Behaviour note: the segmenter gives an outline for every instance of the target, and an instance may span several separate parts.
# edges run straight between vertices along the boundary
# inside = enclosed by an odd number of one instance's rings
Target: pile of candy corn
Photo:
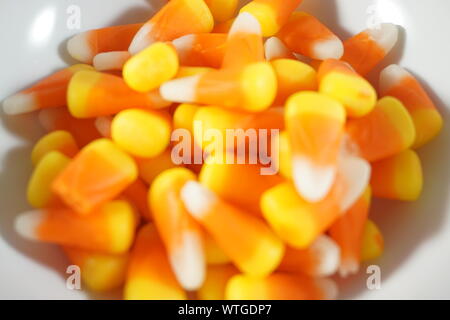
[[[38,112],[38,119],[48,132],[34,147],[31,158],[34,168],[27,190],[28,201],[35,210],[17,216],[16,231],[26,238],[61,245],[71,263],[80,266],[83,284],[91,290],[106,291],[124,287],[124,299],[184,299],[194,296],[199,299],[331,299],[337,296],[336,284],[330,277],[334,275],[345,277],[357,273],[362,262],[380,257],[383,250],[383,238],[375,223],[368,218],[372,197],[414,202],[420,196],[423,182],[421,163],[415,150],[433,139],[442,130],[443,120],[419,81],[400,66],[392,65],[381,71],[378,92],[364,77],[377,66],[397,43],[398,29],[393,24],[382,24],[343,41],[314,16],[296,10],[303,0],[253,0],[238,11],[238,0],[171,0],[146,23],[111,27],[80,33],[68,41],[68,53],[81,63],[61,70],[3,102],[6,114]],[[208,149],[194,123],[223,132],[229,129],[277,129],[281,131],[278,148],[279,174],[261,175],[261,164],[224,163],[211,161],[186,165],[173,163],[173,133],[177,128],[191,132],[196,149]],[[218,158],[235,150],[223,150],[209,155]]]

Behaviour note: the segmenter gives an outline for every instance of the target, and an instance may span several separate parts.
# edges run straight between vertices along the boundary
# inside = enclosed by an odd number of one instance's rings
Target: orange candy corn
[[[361,257],[362,261],[370,261],[379,258],[383,254],[384,248],[384,239],[382,234],[380,230],[376,224],[372,220],[368,220],[365,226],[363,238],[363,241],[361,253]]]
[[[371,184],[373,191],[375,197],[406,201],[415,201],[420,197],[423,186],[423,176],[421,162],[417,154],[411,150],[405,150],[405,151],[394,156],[374,163],[372,164],[373,172],[371,180]]]
[[[277,36],[288,48],[294,52],[317,60],[334,59],[340,59],[343,54],[344,48],[341,40],[325,26],[315,17],[304,12],[294,12],[287,23],[280,31]]]
[[[70,209],[59,207],[33,211],[20,215],[15,222],[16,231],[21,235],[27,239],[58,244],[71,247],[89,250],[96,252],[115,254],[125,253],[130,247],[134,239],[135,221],[135,216],[132,208],[126,201],[113,201],[105,204],[89,215],[82,216]]]
[[[201,300],[225,300],[225,291],[228,280],[240,272],[232,265],[220,265],[218,266],[208,266],[207,271],[206,277],[205,281],[203,285],[197,292],[197,297]]]
[[[38,119],[43,128],[48,132],[63,130],[71,133],[79,147],[83,147],[92,141],[101,137],[95,125],[95,121],[92,119],[78,119],[73,117],[66,108],[52,108],[39,111]]]
[[[57,151],[66,156],[70,158],[74,157],[79,151],[78,146],[74,138],[68,131],[58,130],[50,133],[41,138],[35,145],[33,149],[31,154],[31,158],[33,165],[37,165],[42,158],[47,154],[52,151]]]
[[[135,54],[144,49],[153,43],[159,41],[171,41],[186,34],[203,33],[208,33],[213,29],[214,21],[210,10],[203,0],[172,0],[166,4],[163,8],[148,21],[142,27],[137,33],[130,45],[129,50],[130,54]]]
[[[96,207],[105,202],[113,199],[137,179],[137,168],[133,159],[117,147],[110,141],[106,139],[99,139],[86,146],[71,162],[53,182],[53,191],[75,210],[81,214],[88,214]]]
[[[368,29],[343,42],[344,44],[344,53],[342,60],[349,63],[358,73],[364,76],[372,70],[375,66],[379,64],[386,55],[392,50],[396,43],[398,38],[398,27],[389,23],[384,23],[372,29]]]
[[[195,181],[196,177],[189,169],[177,168],[164,171],[152,183],[148,198],[149,204],[151,206],[155,223],[161,236],[167,251],[170,263],[179,282],[185,290],[196,290],[201,286],[204,280],[205,272],[205,261],[202,231],[197,223],[186,210],[181,199],[180,192],[181,188],[189,181]]]
[[[264,37],[274,36],[288,21],[291,14],[300,4],[303,0],[253,0],[242,8],[240,12],[248,12],[258,19],[261,25]]]
[[[135,159],[137,164],[140,178],[144,180],[149,186],[157,176],[164,171],[178,166],[173,163],[171,156],[171,150],[168,149],[157,157],[153,158],[146,159],[138,158]]]
[[[186,66],[208,67],[215,68],[220,68],[224,59],[227,39],[227,35],[218,33],[192,34],[183,36],[172,41],[173,46],[176,48],[181,65]]]
[[[270,64],[266,62],[263,62],[250,65],[242,69],[228,69],[213,71],[200,75],[178,79],[167,82],[161,86],[160,91],[163,98],[169,101],[184,103],[193,103],[213,105],[256,112],[267,109],[273,102],[275,98],[277,85],[276,76]]]
[[[68,108],[72,115],[77,118],[89,118],[115,114],[125,109],[135,108],[152,109],[165,107],[170,104],[162,99],[157,91],[153,91],[148,93],[139,93],[129,88],[122,78],[115,76],[97,72],[89,71],[77,73],[72,79],[69,85],[68,94]]]
[[[92,63],[94,58],[97,54],[115,51],[126,51],[135,35],[144,24],[131,24],[129,25],[122,25],[87,31],[79,34],[70,39],[67,44],[67,49],[70,55],[75,59],[82,62],[90,64]]]
[[[332,59],[328,59],[321,64],[318,71],[319,85],[319,92],[337,100],[343,104],[349,117],[360,117],[365,115],[372,111],[376,104],[377,100],[377,95],[375,90],[367,80],[360,76],[353,70],[351,66],[344,62]]]
[[[378,101],[374,110],[362,118],[352,119],[347,122],[346,131],[352,142],[355,143],[361,156],[367,160],[372,162],[387,158],[408,149],[414,143],[416,134],[413,121],[407,110],[399,100],[391,97],[386,97]]]
[[[283,244],[263,221],[237,208],[233,207],[217,197],[214,193],[196,182],[190,181],[181,189],[181,197],[189,213],[202,224],[217,242],[217,243],[224,251],[241,271],[253,276],[266,276],[276,269],[281,260],[284,250]]]
[[[341,256],[339,269],[339,273],[343,278],[358,272],[361,259],[361,255],[363,236],[371,202],[371,189],[367,187],[366,191],[353,206],[338,219],[331,227],[329,232],[331,237],[336,241],[340,248]]]
[[[157,230],[153,225],[148,224],[140,229],[133,248],[131,254],[126,280],[124,291],[124,299],[129,300],[184,300],[188,297],[178,283],[172,271],[162,242],[159,237]]]
[[[383,70],[380,75],[380,93],[384,96],[392,96],[400,100],[408,110],[413,120],[416,130],[416,138],[412,148],[417,148],[425,144],[437,136],[442,129],[443,125],[443,119],[433,102],[418,80],[413,77],[409,72],[397,65],[390,65]]]
[[[226,46],[226,51],[222,66],[224,68],[242,68],[253,63],[262,62],[264,61],[264,48],[261,27],[257,19],[252,15],[244,12],[239,14],[239,16],[235,19],[231,28],[228,34],[228,38]]]
[[[333,275],[338,269],[340,261],[340,249],[336,242],[326,235],[321,235],[309,248],[301,250],[293,248],[288,246],[282,261],[278,269],[280,271],[295,273],[301,273],[313,277],[324,277]]]
[[[82,70],[94,70],[91,66],[80,64],[78,64],[59,71],[40,81],[31,87],[16,94],[4,100],[3,105],[4,113],[12,115],[21,114],[47,108],[61,107],[67,105],[67,97],[66,99],[68,85],[73,75]]]
[[[265,278],[257,278],[246,275],[237,275],[230,279],[227,285],[225,297],[229,300],[319,300],[336,299],[338,291],[336,284],[331,279],[321,278],[311,278],[298,274],[278,273],[274,273]]]
[[[338,102],[318,93],[309,91],[296,94],[290,97],[286,106],[286,124],[291,143],[293,170],[293,180],[298,191],[307,201],[318,202],[325,198],[332,186],[336,176],[338,156],[344,131],[344,126],[346,113],[344,107]]]
[[[121,254],[104,254],[76,248],[64,247],[64,251],[72,264],[79,266],[81,271],[81,277],[85,285],[91,290],[98,292],[104,292],[116,289],[122,286],[125,280],[126,271],[129,257],[129,253]]]

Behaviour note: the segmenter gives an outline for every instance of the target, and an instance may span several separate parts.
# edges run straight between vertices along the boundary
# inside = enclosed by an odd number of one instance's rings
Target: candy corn
[[[443,124],[443,120],[431,99],[421,85],[409,72],[397,65],[391,65],[384,69],[380,75],[380,93],[384,96],[392,96],[400,100],[408,110],[413,120],[416,130],[416,137],[412,147],[417,148],[425,144],[438,135],[442,128]]]
[[[314,92],[301,92],[290,97],[286,106],[286,124],[290,139],[293,165],[293,180],[298,191],[307,201],[318,202],[325,198],[332,186],[336,175],[338,156],[343,135],[346,114],[344,108],[340,103],[325,96]]]
[[[266,276],[276,269],[281,260],[284,250],[283,244],[273,233],[263,221],[237,208],[233,207],[217,197],[213,192],[207,189],[198,183],[191,181],[184,186],[181,191],[181,196],[186,208],[192,216],[202,224],[213,237],[219,245],[241,271],[253,276]]]
[[[70,206],[81,214],[87,214],[98,206],[105,202],[113,199],[118,195],[137,178],[137,170],[136,165],[132,158],[127,155],[110,141],[105,139],[101,139],[93,142],[84,148],[69,164],[58,176],[53,182],[53,191],[58,195]]]
[[[144,180],[149,186],[157,176],[165,170],[177,167],[172,161],[171,150],[166,150],[156,157],[152,158],[142,159],[144,158],[139,158],[135,159],[137,165],[140,178]]]
[[[131,24],[129,25],[122,25],[87,31],[79,34],[70,39],[67,44],[67,49],[70,55],[77,60],[86,63],[92,63],[94,58],[97,54],[115,51],[126,51],[135,35],[144,24]]]
[[[140,229],[135,243],[131,253],[124,291],[124,299],[129,300],[183,300],[187,298],[185,293],[178,283],[172,271],[165,251],[156,229],[153,225],[147,224]]]
[[[76,73],[83,70],[93,70],[91,66],[81,64],[72,66],[57,72],[40,81],[33,86],[14,95],[4,100],[3,105],[4,113],[12,115],[21,114],[47,108],[61,107],[67,105],[67,100],[66,95],[69,82]]]
[[[161,94],[164,99],[168,101],[183,103],[194,103],[214,105],[250,111],[261,111],[267,109],[273,102],[275,98],[277,85],[276,76],[270,64],[263,62],[249,65],[243,69],[237,68],[213,71],[200,75],[178,79],[167,82],[161,86]]]
[[[377,95],[374,88],[370,84],[369,82],[360,76],[346,63],[336,60],[328,59],[321,64],[318,73],[319,83],[319,91],[324,94],[335,99],[343,104],[346,109],[348,116],[353,117],[360,117],[365,115],[372,111],[376,104],[377,100]]]
[[[89,215],[82,216],[68,208],[57,207],[33,211],[22,214],[16,219],[15,224],[16,231],[21,235],[27,239],[46,242],[104,253],[117,254],[125,253],[130,247],[133,241],[135,226],[135,216],[132,208],[126,201],[114,201],[105,204],[97,210]]]
[[[235,15],[239,2],[238,0],[205,0],[205,2],[208,6],[209,7],[214,18],[216,22],[222,22],[226,21],[230,19]]]
[[[195,175],[187,169],[181,168],[177,168],[163,171],[153,182],[149,194],[149,203],[152,209],[154,220],[168,253],[170,263],[179,282],[185,290],[196,290],[201,286],[204,280],[205,272],[205,260],[202,233],[201,229],[197,223],[186,210],[181,199],[180,190],[188,181],[195,181]]]
[[[373,163],[373,172],[371,180],[371,184],[373,191],[375,197],[386,198],[405,201],[414,201],[418,199],[421,193],[423,185],[423,178],[421,162],[417,154],[411,150],[407,150],[390,158],[389,158]]]
[[[335,299],[337,295],[338,291],[336,284],[330,279],[323,278],[311,278],[297,274],[296,275],[284,273],[275,273],[265,278],[257,278],[246,275],[238,275],[231,278],[227,284],[225,297],[229,300],[320,300]]]
[[[363,117],[356,119],[348,120],[346,127],[346,131],[350,138],[356,145],[361,156],[371,162],[381,160],[390,157],[403,151],[411,147],[415,140],[416,133],[412,119],[405,107],[399,100],[391,97],[385,97],[378,101],[377,105],[370,113]]]
[[[89,118],[115,114],[125,109],[134,108],[143,108],[152,109],[165,107],[170,104],[162,99],[157,91],[153,91],[148,93],[139,93],[134,91],[127,86],[123,79],[119,77],[102,73],[90,71],[77,73],[72,79],[69,85],[67,100],[69,110],[74,117],[79,118]]]
[[[155,42],[162,41],[170,41],[187,34],[202,33],[209,33],[213,28],[214,24],[213,17],[210,10],[203,0],[172,0],[165,5],[160,11],[147,22],[142,27],[137,33],[131,43],[129,49],[130,53],[134,55],[146,48]]]
[[[265,51],[265,58],[270,61],[276,59],[292,59],[296,60],[296,58],[292,51],[287,48],[286,46],[279,38],[275,37],[270,37],[272,38],[267,39],[264,45]]]
[[[286,24],[279,32],[276,36],[291,50],[297,53],[317,60],[334,59],[340,59],[344,53],[344,49],[342,41],[316,18],[315,17],[304,12],[294,12],[291,16]]]
[[[364,76],[372,70],[375,66],[379,64],[384,57],[391,51],[397,42],[398,38],[398,27],[389,23],[384,23],[372,28],[364,31],[345,41],[344,42],[344,53],[342,60],[349,63],[358,73]]]
[[[264,36],[267,37],[272,36],[278,32],[285,24],[288,21],[291,14],[300,4],[303,0],[253,0],[242,8],[240,12],[247,12],[255,16],[260,22]]]
[[[41,138],[35,145],[32,151],[31,156],[32,164],[37,165],[42,158],[47,154],[52,151],[57,151],[70,158],[74,157],[79,151],[78,146],[73,136],[69,132],[61,130],[57,130],[50,133]]]

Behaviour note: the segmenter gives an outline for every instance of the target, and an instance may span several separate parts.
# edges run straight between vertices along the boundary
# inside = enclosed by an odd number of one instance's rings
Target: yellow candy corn
[[[405,201],[414,201],[418,199],[422,191],[423,183],[423,178],[421,162],[417,154],[411,150],[407,150],[397,155],[377,162],[372,164],[372,171],[371,184],[373,191],[374,197],[386,198]]]
[[[346,109],[347,113],[350,117],[360,117],[365,115],[372,111],[376,104],[377,100],[377,95],[375,90],[369,82],[355,72],[346,62],[330,59],[323,62],[320,67],[318,72],[319,82],[319,92],[331,97],[342,103]]]
[[[283,131],[280,135],[279,144],[279,156],[280,166],[279,164],[280,173],[282,176],[288,179],[292,179],[292,157],[291,148],[289,140],[289,136],[287,132]]]
[[[179,63],[177,53],[173,46],[165,43],[155,43],[134,56],[125,63],[123,70],[123,76],[126,83],[133,89],[140,92],[148,92],[159,87],[162,83],[175,77],[178,71]]]
[[[70,163],[70,158],[57,151],[52,151],[44,155],[37,165],[28,184],[27,196],[29,204],[36,208],[43,208],[57,200],[51,188],[52,184],[55,179],[64,169]]]
[[[102,292],[117,289],[124,284],[129,255],[128,253],[122,254],[108,254],[98,253],[86,250],[68,247],[64,247],[64,251],[72,264],[79,266],[81,271],[81,279],[88,289],[98,292]]]
[[[238,6],[239,2],[238,0],[205,0],[205,2],[208,6],[216,22],[224,22],[234,17],[235,14]]]
[[[365,227],[364,231],[362,247],[361,256],[362,261],[366,261],[373,260],[378,258],[382,255],[384,248],[384,240],[382,234],[377,226],[372,220],[368,220]]]
[[[161,113],[135,109],[130,109],[121,112],[113,119],[111,130],[113,141],[119,146],[131,154],[138,157],[149,158],[155,157],[161,154],[168,146],[170,142],[171,128],[171,124],[167,116]]]
[[[58,131],[54,131],[46,135],[39,140],[34,147],[31,154],[31,158],[33,165],[37,165],[38,162],[48,153],[52,151],[56,151],[60,152],[70,158],[74,157],[78,153],[79,149],[77,144],[72,134],[67,131],[60,130]]]
[[[226,264],[231,262],[230,258],[228,257],[222,249],[212,237],[209,233],[205,231],[204,234],[204,243],[205,257],[207,264],[212,265],[217,265]]]
[[[191,104],[180,104],[177,108],[173,116],[173,123],[174,129],[185,129],[189,130],[189,132],[193,133],[193,123],[196,112],[201,108],[200,106]]]
[[[201,300],[225,300],[225,289],[229,279],[234,276],[240,272],[232,265],[221,265],[219,266],[209,266],[207,269],[207,273],[205,281],[203,285],[197,292],[197,297]]]

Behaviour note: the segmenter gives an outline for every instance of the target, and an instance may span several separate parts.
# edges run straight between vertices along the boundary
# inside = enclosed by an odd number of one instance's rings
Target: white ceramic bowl
[[[383,64],[398,63],[410,70],[421,79],[440,109],[446,121],[445,129],[437,139],[420,151],[425,173],[425,190],[419,202],[411,203],[376,201],[370,216],[379,224],[384,235],[386,249],[383,258],[376,262],[381,268],[381,290],[367,290],[365,267],[359,275],[340,282],[341,298],[368,299],[450,299],[450,207],[449,199],[450,171],[448,167],[450,160],[450,89],[450,44],[447,33],[450,29],[450,0],[305,0],[302,9],[317,16],[344,39],[376,22],[392,22],[402,27],[400,43]],[[93,1],[89,0],[33,0],[2,0],[0,4],[0,24],[2,49],[0,53],[0,100],[32,83],[42,77],[72,61],[66,55],[64,41],[79,31],[111,25],[144,21],[165,1],[125,0]],[[34,115],[8,117],[2,114],[0,129],[0,299],[73,299],[96,298],[82,291],[69,291],[65,285],[67,261],[55,246],[28,242],[18,237],[13,230],[13,219],[19,212],[29,209],[25,199],[26,184],[31,170],[29,155],[33,143],[42,133]],[[75,30],[68,27],[68,19],[80,9],[81,29]]]

